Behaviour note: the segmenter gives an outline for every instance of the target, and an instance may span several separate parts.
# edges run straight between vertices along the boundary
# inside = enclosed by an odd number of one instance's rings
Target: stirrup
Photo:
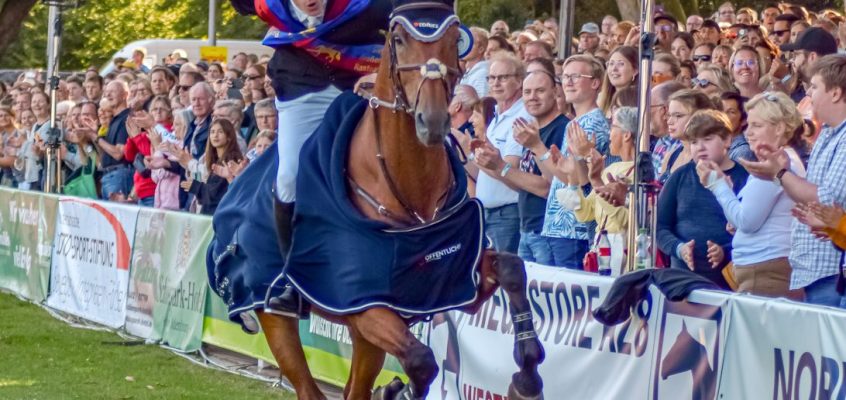
[[[395,400],[397,395],[401,392],[405,385],[398,377],[394,377],[393,380],[384,386],[381,386],[373,390],[372,395],[372,400]]]
[[[302,319],[309,319],[311,305],[296,291],[292,285],[287,284],[284,288],[282,293],[278,296],[269,298],[267,302],[265,312],[272,314],[280,315],[293,318]]]

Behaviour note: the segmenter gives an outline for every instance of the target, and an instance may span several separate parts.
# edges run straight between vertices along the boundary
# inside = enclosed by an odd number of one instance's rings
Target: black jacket
[[[293,100],[306,94],[320,91],[332,84],[341,90],[351,90],[361,74],[345,70],[336,69],[313,57],[306,51],[290,45],[277,47],[268,65],[268,74],[271,78],[276,95],[281,100]],[[387,29],[389,17],[392,10],[391,0],[372,0],[371,4],[357,16],[343,23],[325,35],[321,39],[327,42],[343,45],[385,44],[385,36],[379,31]],[[253,0],[230,0],[235,10],[244,15],[255,15],[256,11]],[[290,3],[286,0],[281,0],[282,5],[287,9]],[[331,7],[332,0],[328,0],[327,9]]]
[[[594,316],[597,320],[606,325],[615,325],[623,322],[629,318],[631,310],[641,301],[645,298],[651,284],[655,284],[670,301],[680,301],[686,298],[693,291],[699,289],[716,290],[720,288],[711,281],[689,270],[683,269],[668,268],[666,269],[647,269],[624,274],[616,279],[600,307],[593,311]]]
[[[214,215],[215,212],[221,200],[228,190],[229,184],[227,180],[217,175],[212,173],[205,183],[194,180],[191,185],[189,192],[195,195],[198,203],[202,206],[201,213],[205,215]]]

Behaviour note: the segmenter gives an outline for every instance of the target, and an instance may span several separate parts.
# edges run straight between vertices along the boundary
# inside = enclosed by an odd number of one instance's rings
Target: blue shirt
[[[539,233],[542,229],[547,200],[544,198],[537,196],[530,192],[522,189],[519,193],[518,207],[519,209],[521,228],[521,232],[528,232]],[[539,130],[539,136],[548,149],[553,143],[557,145],[563,141],[566,126],[569,120],[565,115],[560,115],[551,122]],[[543,175],[536,163],[536,157],[543,156],[533,154],[530,150],[525,149],[519,165],[520,171],[530,173],[540,176]]]
[[[846,120],[836,128],[827,127],[821,132],[812,151],[807,171],[807,180],[817,186],[817,195],[820,203],[829,205],[836,204],[842,206],[846,205]],[[837,273],[841,252],[829,241],[820,240],[813,235],[807,225],[794,221],[791,239],[792,247],[789,260],[793,270],[790,285],[791,289],[803,288],[818,280]]]
[[[555,238],[563,238],[581,240],[591,240],[596,226],[596,221],[584,223],[578,222],[573,211],[561,207],[555,194],[558,189],[565,188],[565,184],[556,178],[553,178],[547,201],[542,232],[543,236]],[[594,109],[574,119],[583,129],[589,138],[595,139],[596,147],[600,154],[606,156],[606,165],[614,162],[609,155],[610,133],[610,125],[599,108]],[[559,147],[565,151],[567,147],[566,135],[564,136]]]

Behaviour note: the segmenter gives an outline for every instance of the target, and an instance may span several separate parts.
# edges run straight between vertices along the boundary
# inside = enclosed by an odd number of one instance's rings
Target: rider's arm
[[[230,0],[233,7],[239,14],[246,15],[253,15],[257,14],[253,0]]]

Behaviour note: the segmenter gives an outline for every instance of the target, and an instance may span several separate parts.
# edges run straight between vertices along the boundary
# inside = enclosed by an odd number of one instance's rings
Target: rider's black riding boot
[[[268,300],[268,312],[304,319],[308,318],[310,306],[290,284],[287,284],[281,294],[277,297],[273,297]],[[274,195],[274,212],[277,234],[277,238],[281,254],[287,259],[291,247],[293,223],[292,222],[294,207],[294,203],[286,203],[279,200]]]
[[[281,254],[285,258],[287,258],[289,253],[292,239],[292,233],[293,225],[292,221],[295,203],[284,203],[274,196],[274,213],[277,235],[277,239]]]

